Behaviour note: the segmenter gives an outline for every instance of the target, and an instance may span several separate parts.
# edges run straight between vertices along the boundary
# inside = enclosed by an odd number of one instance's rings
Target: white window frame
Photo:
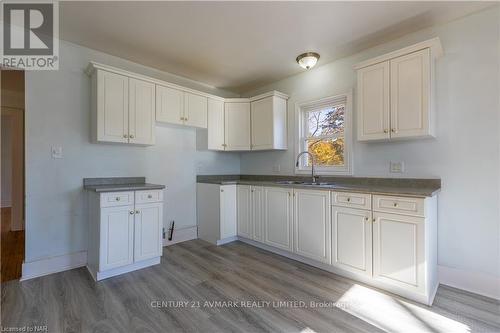
[[[353,153],[352,134],[352,90],[342,94],[311,101],[296,103],[295,112],[295,120],[296,128],[295,137],[296,137],[294,158],[305,149],[304,145],[306,133],[306,125],[303,113],[329,104],[334,104],[345,99],[344,140],[344,166],[331,166],[327,167],[315,166],[315,174],[320,175],[353,175],[352,159]],[[302,156],[298,168],[295,164],[296,160],[294,159],[295,174],[305,175],[311,173],[311,166],[305,166],[303,161],[307,158],[307,154]]]

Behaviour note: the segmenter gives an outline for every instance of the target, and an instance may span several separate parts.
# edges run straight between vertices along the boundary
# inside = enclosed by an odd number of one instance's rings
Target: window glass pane
[[[344,166],[344,138],[340,137],[335,139],[307,139],[306,142],[309,152],[314,156],[315,166]],[[311,166],[310,156],[308,155],[306,166]]]
[[[310,111],[305,113],[306,120],[307,126],[306,130],[307,137],[312,137],[325,136],[334,134],[343,133],[344,129],[344,122],[345,104],[340,104],[331,107],[325,108],[321,110],[315,111]]]

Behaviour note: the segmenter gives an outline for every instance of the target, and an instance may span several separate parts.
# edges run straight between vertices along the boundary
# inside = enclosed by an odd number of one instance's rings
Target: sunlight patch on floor
[[[432,312],[423,305],[419,306],[403,300],[395,298],[375,290],[358,285],[354,285],[339,299],[338,303],[342,304],[342,309],[347,312],[383,330],[393,332],[443,332],[466,333],[471,332],[469,326],[436,313]]]

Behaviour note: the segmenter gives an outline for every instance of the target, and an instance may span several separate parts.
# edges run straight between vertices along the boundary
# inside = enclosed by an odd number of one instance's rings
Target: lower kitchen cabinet
[[[136,204],[135,211],[135,227],[134,256],[135,260],[144,260],[156,257],[161,256],[162,252],[162,235],[163,223],[162,219],[163,211],[163,203],[147,203],[145,204]]]
[[[293,251],[293,228],[292,224],[293,220],[293,204],[292,197],[293,191],[291,188],[271,187],[264,187],[264,243],[277,248],[289,251]]]
[[[128,206],[109,207],[101,209],[100,226],[99,230],[101,234],[98,241],[100,251],[98,261],[100,271],[104,271],[126,265],[132,264],[134,259],[134,205],[126,205]]]
[[[367,210],[339,207],[333,206],[332,211],[332,265],[344,270],[366,275],[371,276],[372,272],[372,212]]]
[[[159,263],[162,252],[163,206],[163,190],[149,190],[143,191],[109,192],[103,193],[89,192],[89,238],[87,267],[94,279],[98,281],[110,277]]]
[[[263,241],[264,239],[264,188],[260,186],[251,186],[251,217],[253,229],[253,239],[256,241]]]
[[[330,263],[331,254],[330,250],[331,246],[330,242],[331,238],[330,227],[330,192],[319,190],[294,190],[293,194],[294,200],[294,252],[302,256],[325,263]]]
[[[237,185],[225,185],[197,183],[197,212],[198,238],[202,239],[208,242],[218,245],[224,244],[235,240],[237,235]]]
[[[426,265],[425,250],[426,249],[424,229],[425,219],[420,217],[408,216],[378,212],[374,212],[373,235],[373,277],[378,280],[400,287],[414,289],[421,291],[425,291],[425,269]]]
[[[237,188],[237,235],[251,239],[253,239],[253,231],[251,211],[252,207],[252,197],[251,186],[239,185]]]

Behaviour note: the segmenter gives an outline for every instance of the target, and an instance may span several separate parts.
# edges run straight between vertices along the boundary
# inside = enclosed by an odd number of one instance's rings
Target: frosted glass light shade
[[[306,69],[310,69],[315,66],[319,58],[320,57],[318,53],[312,52],[308,52],[298,56],[296,59],[297,63],[303,68]]]

